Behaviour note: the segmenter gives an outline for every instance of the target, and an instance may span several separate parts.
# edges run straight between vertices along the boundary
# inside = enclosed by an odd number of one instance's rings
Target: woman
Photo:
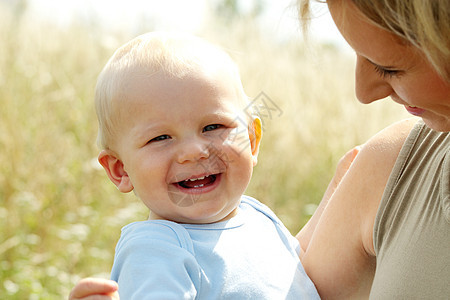
[[[333,19],[341,33],[356,53],[356,94],[361,103],[369,103],[389,96],[413,115],[421,117],[422,121],[410,120],[395,124],[381,132],[364,145],[327,204],[323,204],[311,221],[297,236],[305,252],[302,260],[306,270],[324,299],[357,299],[369,297],[373,299],[448,299],[450,292],[450,44],[450,2],[446,0],[425,1],[421,0],[327,0],[328,6]],[[303,19],[308,20],[309,0],[300,0],[300,11]]]

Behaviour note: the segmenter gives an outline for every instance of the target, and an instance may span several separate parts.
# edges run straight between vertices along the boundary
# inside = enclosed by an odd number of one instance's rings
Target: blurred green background
[[[97,127],[93,103],[93,93],[97,75],[117,47],[137,35],[158,28],[154,21],[142,19],[133,31],[107,31],[96,22],[74,21],[64,26],[57,26],[49,20],[31,18],[27,8],[27,1],[0,1],[0,299],[64,299],[78,279],[87,276],[108,277],[120,228],[129,222],[146,219],[149,211],[132,195],[121,195],[108,179],[96,160],[98,150],[95,144]],[[257,20],[265,8],[263,2],[244,12],[240,11],[236,1],[216,1],[210,12],[210,22],[195,32],[227,49],[240,66],[243,83],[248,95],[255,98],[263,91],[268,99],[280,109],[276,113],[263,117],[265,130],[258,164],[247,192],[271,207],[294,235],[303,226],[313,212],[334,172],[337,161],[350,148],[365,141],[383,127],[406,116],[401,107],[386,101],[365,106],[358,103],[354,96],[354,56],[331,44],[305,43],[299,38],[280,38],[267,33]]]

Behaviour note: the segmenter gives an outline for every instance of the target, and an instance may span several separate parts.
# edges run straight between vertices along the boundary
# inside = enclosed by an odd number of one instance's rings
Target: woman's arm
[[[416,120],[412,119],[397,123],[380,132],[368,141],[361,149],[324,208],[316,224],[305,252],[302,261],[306,271],[316,285],[320,295],[324,299],[353,299],[368,298],[375,270],[375,256],[373,244],[373,229],[376,213],[387,182],[401,148]],[[298,238],[302,239],[305,235],[300,233]]]

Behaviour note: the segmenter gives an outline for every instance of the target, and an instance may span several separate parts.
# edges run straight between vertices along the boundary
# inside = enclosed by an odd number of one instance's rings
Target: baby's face
[[[181,79],[158,73],[148,77],[142,76],[130,83],[126,100],[121,107],[120,124],[114,150],[118,155],[130,180],[131,187],[152,212],[151,219],[165,219],[186,223],[210,223],[230,218],[235,214],[240,197],[248,185],[256,159],[256,151],[252,152],[251,144],[255,140],[249,136],[248,125],[248,118],[243,110],[241,97],[229,75],[216,72],[212,74],[192,74]]]

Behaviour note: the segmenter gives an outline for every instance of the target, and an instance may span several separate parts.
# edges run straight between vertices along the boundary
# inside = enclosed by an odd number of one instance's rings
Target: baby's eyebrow
[[[156,130],[158,130],[159,125],[158,127],[156,124],[147,124],[144,126],[139,126],[135,127],[130,130],[129,134],[138,138],[146,138],[149,131]]]
[[[214,112],[210,114],[209,114],[205,117],[209,117],[216,118],[225,120],[234,119],[236,116],[234,114],[226,112],[222,112],[220,111],[218,112]]]

